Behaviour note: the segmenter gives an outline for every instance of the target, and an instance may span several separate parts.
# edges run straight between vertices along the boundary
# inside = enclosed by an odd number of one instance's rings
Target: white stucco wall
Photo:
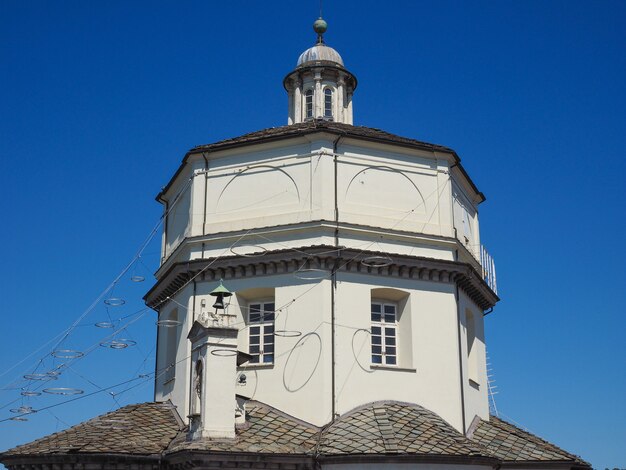
[[[488,387],[486,365],[486,355],[483,312],[475,304],[464,292],[460,290],[459,302],[461,321],[461,338],[463,354],[463,379],[465,398],[465,416],[467,427],[477,415],[484,419],[489,419]],[[467,341],[467,332],[468,310],[473,314],[475,338],[473,347],[475,350],[472,358],[470,358]],[[474,365],[469,364],[471,359],[475,361]]]
[[[229,234],[235,237],[263,230],[270,239],[264,242],[270,246],[274,239],[268,235],[275,228],[301,226],[305,231],[312,222],[325,221],[333,224],[337,215],[342,245],[356,248],[370,245],[369,249],[445,259],[454,259],[454,224],[463,224],[464,218],[470,220],[468,248],[477,252],[480,241],[475,210],[467,217],[457,201],[464,200],[461,188],[453,183],[448,172],[450,162],[442,155],[372,143],[364,144],[348,139],[337,142],[337,155],[333,157],[333,146],[338,137],[322,134],[293,139],[287,143],[264,144],[208,154],[208,170],[204,174],[205,162],[201,156],[193,156],[165,197],[172,201],[193,172],[198,172],[168,215],[165,244],[165,264],[192,259],[200,256],[209,257],[222,253]],[[320,233],[300,234],[293,241],[307,239],[314,245]],[[294,244],[283,237],[282,243],[289,246]]]
[[[453,286],[421,281],[381,278],[377,276],[340,274],[336,293],[337,409],[340,414],[362,404],[379,400],[396,400],[417,403],[437,413],[457,428],[461,428],[460,387],[456,313],[456,305]],[[395,294],[408,293],[407,306],[401,311],[398,332],[399,357],[397,367],[390,366],[375,368],[371,365],[370,317],[371,290],[378,288],[395,289],[402,292],[386,294],[387,299],[394,300]]]
[[[455,261],[459,247],[454,236],[462,199],[472,207],[461,186],[454,184],[449,174],[450,156],[346,139],[321,133],[291,140],[206,154],[208,162],[195,155],[164,197],[172,198],[194,172],[198,172],[168,218],[165,243],[167,255],[156,277],[162,276],[175,263],[196,259],[239,255],[250,252],[301,249],[314,245],[338,245],[363,250]],[[331,279],[305,281],[290,274],[271,274],[227,280],[227,288],[234,292],[229,309],[240,329],[238,343],[241,350],[248,351],[247,306],[252,300],[266,300],[270,291],[278,312],[275,329],[299,332],[299,336],[276,335],[274,365],[247,365],[239,370],[247,376],[246,385],[237,385],[237,393],[257,399],[319,426],[332,420],[333,401],[332,397],[333,369],[335,385],[334,410],[341,415],[357,406],[376,400],[396,400],[417,403],[442,416],[456,428],[463,431],[462,386],[465,403],[465,421],[468,426],[475,415],[488,416],[482,311],[462,293],[457,307],[455,284],[339,272],[335,292],[335,358],[333,366],[331,325]],[[156,399],[173,399],[183,417],[189,412],[190,346],[185,338],[195,318],[201,313],[203,300],[209,310],[215,298],[208,296],[218,282],[197,279],[160,310],[163,319],[176,307],[181,324],[179,329],[159,328],[158,369],[167,364],[165,335],[177,334],[178,344],[175,380],[156,379]],[[403,296],[399,322],[399,367],[371,367],[370,310],[373,289],[386,289],[386,294]],[[475,319],[475,353],[478,358],[474,383],[469,384],[465,310],[471,309]],[[472,243],[479,243],[476,209],[470,210]],[[461,351],[459,355],[459,310],[461,314]]]
[[[377,400],[396,400],[417,403],[438,414],[458,429],[462,429],[461,394],[458,343],[457,310],[454,285],[422,281],[387,278],[371,275],[340,273],[337,277],[337,288],[335,292],[335,412],[342,414],[360,405]],[[265,402],[295,416],[318,425],[328,423],[332,417],[332,395],[331,280],[311,281],[299,280],[291,274],[229,280],[228,288],[237,293],[230,299],[229,313],[235,315],[234,323],[240,330],[238,341],[240,350],[248,351],[247,307],[253,301],[274,299],[277,311],[275,330],[289,333],[275,335],[275,362],[271,365],[248,365],[239,369],[247,376],[246,384],[238,386],[237,393]],[[177,302],[188,296],[189,311],[173,303],[161,311],[163,316],[176,306],[183,324],[180,328],[160,328],[159,368],[165,367],[164,334],[180,334],[175,381],[157,380],[157,399],[171,398],[179,407],[181,414],[187,415],[190,363],[187,359],[191,351],[183,333],[193,324],[193,292],[190,286],[177,296]],[[371,366],[370,305],[373,296],[397,301],[400,306],[398,328],[398,366]],[[476,311],[476,345],[480,359],[479,389],[470,384],[465,361],[463,375],[467,424],[476,414],[487,418],[486,381],[482,327],[482,317]],[[212,311],[213,298],[209,294],[218,283],[205,281],[196,283],[195,313],[200,316],[203,300],[207,311]],[[462,357],[466,362],[465,328],[462,324]],[[463,296],[460,308],[476,308]]]
[[[173,310],[177,311],[177,320],[182,323],[175,327],[157,327],[158,345],[156,357],[155,400],[160,401],[171,399],[173,403],[177,404],[180,410],[185,410],[185,417],[188,413],[189,407],[188,402],[189,398],[190,376],[191,372],[190,365],[191,346],[187,338],[188,333],[193,325],[193,318],[191,312],[193,297],[193,285],[188,285],[172,298],[174,299],[166,303],[159,313],[159,320],[169,319]],[[177,340],[176,355],[173,375],[168,369],[172,363],[167,353],[168,336],[174,335]]]

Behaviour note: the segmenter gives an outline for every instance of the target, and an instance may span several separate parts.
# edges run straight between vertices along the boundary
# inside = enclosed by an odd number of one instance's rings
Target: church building
[[[297,470],[504,469],[591,469],[586,461],[490,413],[484,329],[485,316],[498,302],[495,263],[481,242],[477,207],[485,200],[453,149],[353,124],[353,103],[358,81],[337,51],[325,43],[326,22],[320,18],[314,24],[317,42],[299,56],[295,67],[283,80],[288,106],[288,124],[193,148],[157,198],[165,212],[161,259],[154,286],[145,295],[145,303],[157,312],[157,352],[153,402],[130,405],[0,454],[0,461],[11,470],[248,468]]]

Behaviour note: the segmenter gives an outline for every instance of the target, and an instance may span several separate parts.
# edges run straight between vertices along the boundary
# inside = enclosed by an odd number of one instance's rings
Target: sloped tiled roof
[[[167,453],[172,453],[184,450],[197,450],[219,452],[235,452],[302,455],[313,454],[317,441],[320,428],[290,416],[262,403],[250,400],[246,405],[246,424],[237,428],[235,440],[217,440],[201,439],[193,441],[186,441],[186,431],[180,433],[167,449]]]
[[[246,423],[237,427],[236,438],[231,440],[212,440],[206,439],[187,441],[187,429],[182,427],[176,411],[162,403],[146,403],[128,406],[62,431],[0,453],[0,460],[50,455],[83,454],[95,455],[116,454],[131,456],[165,456],[186,451],[199,451],[213,453],[244,453],[330,458],[349,456],[424,456],[442,459],[449,458],[490,459],[519,464],[526,463],[564,463],[576,468],[591,468],[585,461],[532,434],[496,417],[478,422],[469,440],[436,414],[416,404],[389,401],[370,403],[350,411],[323,428],[307,423],[260,402],[250,401],[246,403]]]
[[[445,152],[453,155],[458,167],[475,191],[484,199],[484,195],[480,192],[460,163],[460,158],[453,149],[442,145],[429,143],[387,132],[377,128],[362,126],[356,126],[338,122],[316,119],[305,122],[277,127],[268,128],[208,144],[195,146],[187,152],[182,164],[166,186],[160,191],[159,196],[169,189],[182,169],[189,156],[201,152],[209,152],[244,146],[288,139],[320,132],[326,132],[337,135],[386,144],[397,145],[421,150]]]
[[[453,456],[492,457],[485,449],[465,437],[439,416],[418,405],[398,402],[376,402],[356,409],[342,416],[325,429],[320,442],[319,453],[323,455],[388,454],[408,454]]]
[[[591,466],[576,455],[567,452],[553,444],[515,426],[495,416],[491,416],[489,421],[481,420],[473,434],[472,439],[488,449],[495,456],[505,461],[526,462],[566,461],[575,463],[581,466]]]
[[[361,126],[355,126],[338,122],[317,119],[301,123],[284,126],[268,128],[206,145],[195,146],[191,151],[205,151],[216,150],[230,147],[257,143],[264,141],[278,140],[318,132],[325,131],[346,136],[381,142],[404,145],[425,150],[450,152],[455,153],[450,148],[396,135],[376,128]]]
[[[65,430],[3,452],[0,457],[11,456],[42,455],[76,453],[93,453],[151,455],[162,453],[179,431],[180,427],[173,410],[162,403],[144,403],[122,407],[115,411],[95,418]]]

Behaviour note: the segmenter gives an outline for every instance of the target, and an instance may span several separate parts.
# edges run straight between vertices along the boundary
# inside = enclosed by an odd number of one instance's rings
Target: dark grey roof
[[[357,126],[326,120],[317,119],[301,123],[265,129],[209,144],[196,146],[190,152],[219,150],[233,146],[258,143],[262,141],[268,141],[289,138],[316,132],[326,131],[335,134],[386,143],[398,144],[429,151],[439,151],[456,154],[451,148],[396,135],[376,128]]]
[[[326,459],[349,458],[431,458],[441,462],[449,460],[453,462],[482,460],[517,464],[538,463],[566,463],[571,467],[590,468],[588,463],[548,442],[495,417],[478,423],[470,440],[436,414],[418,405],[391,401],[370,403],[350,411],[323,428],[307,423],[260,402],[249,401],[246,406],[246,422],[236,428],[236,438],[231,440],[204,440],[187,441],[187,429],[182,427],[176,411],[161,403],[146,403],[128,406],[35,441],[0,453],[0,462],[15,459],[26,460],[46,456],[81,455],[95,457],[113,454],[131,457],[143,456],[166,457],[187,451],[214,454],[261,454]]]
[[[505,461],[516,462],[539,462],[554,461],[568,462],[586,467],[592,467],[579,457],[564,450],[549,442],[542,439],[535,435],[497,417],[491,416],[489,421],[481,420],[473,434],[472,439],[488,449],[495,456]]]
[[[186,154],[182,164],[168,183],[157,196],[157,200],[171,185],[181,171],[189,155],[201,152],[208,152],[286,139],[310,134],[318,132],[327,132],[337,135],[375,142],[403,146],[411,148],[429,151],[437,151],[452,154],[459,169],[477,194],[485,201],[484,195],[478,189],[460,163],[460,158],[453,149],[441,145],[429,143],[410,138],[404,137],[384,131],[380,129],[362,126],[357,126],[319,119],[315,119],[307,122],[265,129],[209,144],[196,146]]]
[[[77,425],[34,441],[8,450],[0,454],[0,460],[7,456],[31,456],[57,454],[96,453],[144,455],[153,455],[162,453],[181,429],[180,423],[174,410],[165,403],[144,403],[127,406]]]
[[[277,454],[313,455],[320,428],[281,412],[272,407],[256,401],[249,401],[246,405],[246,424],[237,427],[235,440],[217,440],[203,439],[192,441],[186,441],[186,430],[180,433],[167,450],[168,454],[186,450],[210,451],[215,452]]]
[[[492,457],[487,451],[464,436],[436,414],[418,405],[398,402],[376,402],[358,408],[343,415],[324,429],[320,440],[319,453],[323,455],[403,454],[453,456]]]

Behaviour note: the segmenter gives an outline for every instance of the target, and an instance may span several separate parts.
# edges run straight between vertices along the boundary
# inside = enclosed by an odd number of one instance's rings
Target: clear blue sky
[[[486,319],[488,348],[500,393],[496,397],[499,411],[541,436],[590,460],[596,468],[626,467],[626,353],[624,305],[626,301],[626,210],[624,185],[626,137],[626,3],[622,1],[559,1],[387,2],[326,0],[327,42],[338,50],[360,83],[354,98],[355,123],[453,147],[487,199],[480,211],[482,240],[496,259],[502,301]],[[83,312],[132,257],[161,214],[154,198],[191,146],[287,123],[287,98],[281,82],[303,50],[315,42],[311,24],[318,14],[317,1],[150,2],[0,1],[0,181],[4,196],[1,229],[0,375],[70,325]],[[56,386],[83,388],[88,393],[153,369],[154,313],[146,313],[129,328],[127,336],[138,341],[137,347],[119,351],[97,348],[58,380]],[[0,449],[53,432],[117,406],[111,395],[101,394],[36,414],[28,423],[0,422]],[[108,318],[101,302],[66,341],[65,346],[85,349],[102,335],[92,322]],[[142,309],[141,297],[151,282],[121,282],[115,292],[129,302],[110,313],[114,318]],[[114,397],[122,404],[151,399],[151,382]],[[158,240],[147,249],[144,264],[132,269],[147,276],[157,267]],[[2,389],[32,366],[41,352],[0,378]],[[20,396],[17,390],[0,390],[0,419],[10,416],[8,403]],[[39,396],[32,406],[56,403],[61,398]]]

